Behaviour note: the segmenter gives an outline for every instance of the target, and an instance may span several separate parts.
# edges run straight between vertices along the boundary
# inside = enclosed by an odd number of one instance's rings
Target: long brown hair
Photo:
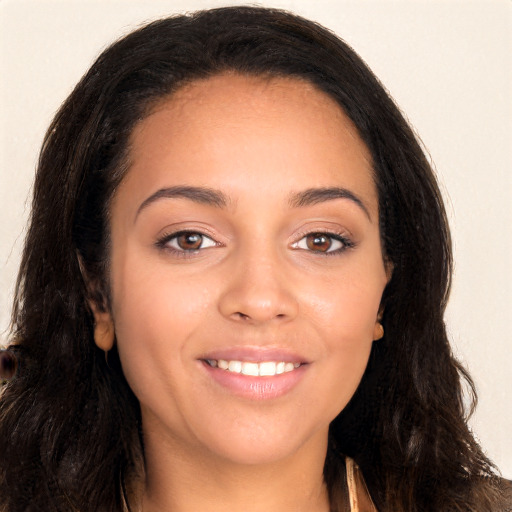
[[[482,452],[467,427],[462,388],[465,381],[472,401],[475,397],[472,381],[451,353],[443,321],[449,291],[452,260],[449,231],[441,196],[433,173],[410,127],[371,71],[348,45],[321,26],[286,12],[262,8],[236,7],[210,10],[156,21],[130,34],[104,51],[59,110],[44,139],[35,184],[31,218],[19,275],[13,312],[12,347],[19,361],[18,374],[3,389],[0,404],[0,511],[11,512],[38,510],[94,512],[124,510],[129,485],[140,475],[143,453],[138,402],[125,381],[115,348],[107,360],[93,342],[93,320],[87,300],[109,307],[109,203],[129,166],[129,134],[154,104],[188,82],[226,71],[255,75],[295,77],[306,80],[335,100],[352,120],[371,153],[379,199],[381,236],[384,253],[395,269],[383,297],[385,338],[374,344],[365,374],[353,399],[331,424],[329,450],[324,471],[333,510],[344,510],[340,494],[344,478],[343,455],[351,456],[361,468],[380,511],[497,511],[499,493],[492,464]],[[83,281],[79,260],[95,291],[92,298]]]

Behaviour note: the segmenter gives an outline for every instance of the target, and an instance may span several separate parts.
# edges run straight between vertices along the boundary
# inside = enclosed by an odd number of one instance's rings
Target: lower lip
[[[300,381],[304,377],[308,365],[302,365],[294,370],[273,376],[255,377],[228,371],[211,366],[205,362],[201,361],[202,365],[211,378],[217,383],[230,392],[241,397],[254,400],[267,400],[277,398],[284,395],[292,390]]]

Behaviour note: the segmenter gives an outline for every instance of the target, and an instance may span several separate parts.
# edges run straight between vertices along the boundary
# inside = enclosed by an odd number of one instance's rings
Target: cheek
[[[118,347],[126,376],[130,383],[130,376],[151,367],[152,372],[160,371],[164,374],[174,373],[179,361],[185,358],[187,347],[187,342],[194,334],[210,312],[213,296],[214,285],[202,276],[188,277],[170,271],[167,265],[159,265],[137,256],[135,252],[125,251],[123,257],[117,258],[112,277],[113,313]]]
[[[113,303],[114,315],[117,327],[121,330],[127,330],[139,326],[150,331],[164,326],[173,324],[177,329],[187,329],[192,325],[183,319],[191,319],[207,309],[208,305],[212,300],[210,290],[212,289],[204,275],[187,276],[171,270],[165,261],[159,262],[148,260],[145,255],[129,249],[124,252],[125,256],[119,257],[113,263],[114,271],[112,275]],[[178,334],[173,328],[173,333]]]
[[[326,339],[337,339],[348,344],[353,343],[357,345],[362,341],[366,341],[373,336],[373,331],[378,313],[383,290],[385,285],[385,279],[380,279],[379,273],[375,273],[373,278],[358,272],[354,271],[345,274],[336,279],[330,279],[309,290],[309,297],[306,303],[310,304],[309,311],[310,321],[326,333]]]
[[[322,381],[323,393],[330,398],[326,403],[329,410],[328,414],[332,419],[345,407],[355,392],[365,371],[373,342],[373,334],[385,281],[380,272],[369,274],[352,269],[352,271],[317,288],[309,303],[311,307],[309,311],[310,322],[315,326],[319,339],[323,344],[324,356],[329,362],[322,366]]]

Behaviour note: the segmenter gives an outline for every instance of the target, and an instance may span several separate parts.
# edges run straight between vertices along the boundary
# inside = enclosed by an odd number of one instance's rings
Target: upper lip
[[[199,357],[200,360],[218,360],[250,362],[258,363],[272,361],[278,362],[307,363],[307,359],[295,352],[287,348],[273,347],[243,346],[245,347],[238,347],[222,348],[211,350]]]

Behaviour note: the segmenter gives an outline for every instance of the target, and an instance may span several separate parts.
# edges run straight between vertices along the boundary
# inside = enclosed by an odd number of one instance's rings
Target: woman
[[[450,239],[443,206],[435,178],[410,128],[371,72],[346,44],[316,24],[280,11],[252,8],[227,8],[156,21],[106,49],[60,109],[44,141],[36,180],[32,216],[18,282],[11,351],[4,355],[5,366],[18,371],[2,392],[0,415],[2,510],[227,510],[468,510],[507,510],[503,487],[466,425],[460,383],[471,380],[451,355],[443,322],[451,269]]]

